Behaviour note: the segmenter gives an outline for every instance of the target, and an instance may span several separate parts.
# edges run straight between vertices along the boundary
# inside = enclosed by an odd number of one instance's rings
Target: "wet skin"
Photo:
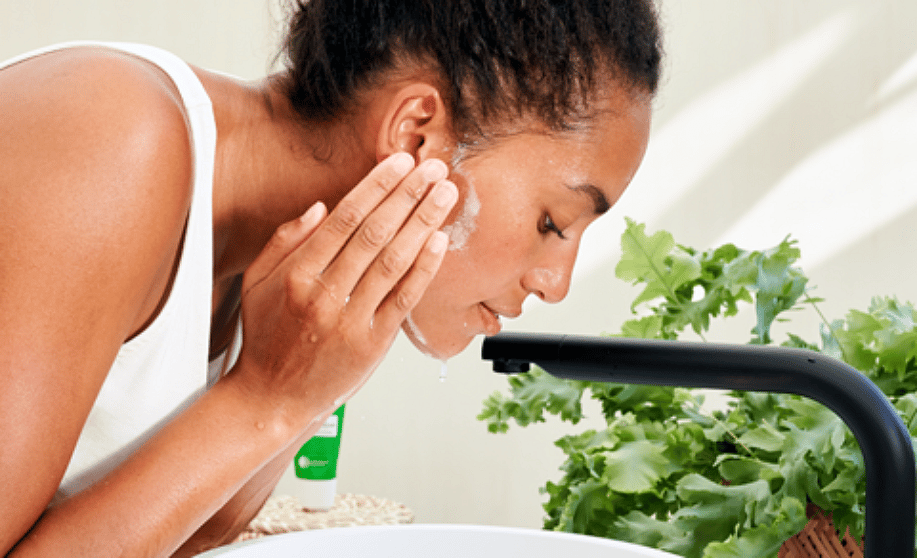
[[[650,101],[621,93],[605,100],[606,109],[588,129],[559,135],[533,131],[510,136],[468,158],[449,177],[465,193],[472,184],[481,206],[465,247],[449,251],[439,271],[403,329],[417,347],[430,356],[445,359],[461,351],[478,334],[494,335],[501,329],[500,319],[520,316],[524,299],[533,294],[552,304],[565,298],[584,229],[616,202],[633,177],[644,155],[650,126]]]

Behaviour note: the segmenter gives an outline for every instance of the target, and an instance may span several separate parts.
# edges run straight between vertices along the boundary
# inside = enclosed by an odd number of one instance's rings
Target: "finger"
[[[416,306],[439,269],[448,246],[448,236],[443,231],[434,231],[427,240],[411,269],[405,274],[403,278],[384,300],[373,317],[373,329],[381,333],[396,333],[398,329],[410,311]]]
[[[385,247],[369,267],[350,297],[358,316],[373,316],[382,302],[416,263],[426,243],[434,231],[440,227],[458,198],[457,188],[449,181],[443,180],[435,187],[390,244]]]
[[[447,199],[441,207],[426,202],[421,205],[423,210],[417,209],[431,185],[441,181],[448,175],[448,168],[442,161],[431,159],[421,164],[416,171],[410,174],[381,205],[367,217],[333,263],[327,269],[322,277],[322,281],[338,292],[350,294],[369,266],[383,253],[388,251],[388,245],[405,225],[417,220],[411,216],[417,210],[421,220],[426,222],[425,230],[414,226],[415,232],[421,237],[414,239],[416,248],[412,254],[404,254],[412,260],[431,231],[439,227],[451,207]],[[389,260],[401,255],[388,252]],[[402,266],[399,275],[405,271],[407,266]],[[440,188],[438,183],[433,190]]]
[[[323,202],[317,202],[299,218],[281,225],[275,232],[265,246],[246,271],[243,286],[243,293],[245,293],[273,272],[284,259],[313,234],[327,214],[327,210]]]
[[[307,275],[317,275],[325,270],[369,214],[397,187],[414,167],[413,156],[403,152],[392,155],[378,165],[340,201],[325,221],[304,246],[299,265]]]

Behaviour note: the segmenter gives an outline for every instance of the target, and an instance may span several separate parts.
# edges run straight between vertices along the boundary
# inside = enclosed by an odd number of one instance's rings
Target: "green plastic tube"
[[[316,434],[301,447],[294,459],[294,470],[297,481],[296,496],[304,508],[312,510],[325,510],[333,508],[336,494],[337,467],[343,422],[345,405],[341,405],[325,422]]]

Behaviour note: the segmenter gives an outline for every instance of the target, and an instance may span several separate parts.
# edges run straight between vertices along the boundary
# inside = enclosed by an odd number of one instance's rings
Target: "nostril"
[[[569,289],[569,275],[562,272],[547,268],[538,268],[530,271],[526,278],[523,285],[527,291],[537,296],[542,300],[549,303],[557,303],[564,299]]]

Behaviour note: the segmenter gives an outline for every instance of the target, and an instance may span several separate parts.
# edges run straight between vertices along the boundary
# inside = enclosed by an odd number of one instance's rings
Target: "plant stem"
[[[671,301],[677,304],[678,303],[678,299],[671,285],[665,280],[666,276],[658,269],[653,261],[652,256],[644,248],[643,244],[638,239],[634,239],[634,243],[643,254],[651,269],[656,274],[657,278],[664,286]],[[705,344],[707,340],[702,332],[696,332]],[[625,234],[630,234],[630,231],[625,231]]]
[[[835,334],[834,329],[829,322],[826,317],[822,312],[815,301],[810,298],[807,302],[811,304],[828,330],[831,336],[836,342],[841,353],[842,357],[844,361],[848,361],[848,360],[843,347],[839,340]]]
[[[694,410],[700,415],[705,416],[713,420],[717,424],[723,428],[724,430],[734,442],[734,443],[743,448],[749,457],[755,457],[752,451],[746,445],[742,443],[732,430],[729,429],[726,424],[713,415],[704,413],[700,406],[694,403]]]

